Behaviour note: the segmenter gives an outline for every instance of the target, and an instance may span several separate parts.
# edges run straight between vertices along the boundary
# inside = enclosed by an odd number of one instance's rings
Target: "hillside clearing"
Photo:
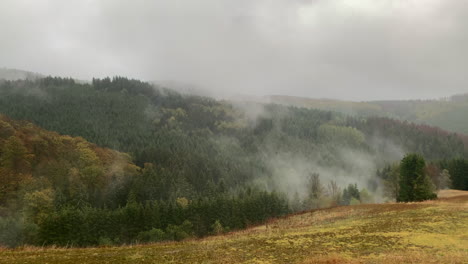
[[[398,204],[394,203],[350,206],[318,210],[271,221],[266,225],[259,226],[225,235],[190,241],[118,247],[69,249],[26,247],[14,250],[6,249],[0,250],[0,263],[187,263],[468,263],[468,192],[448,190],[440,192],[438,200],[419,203]]]

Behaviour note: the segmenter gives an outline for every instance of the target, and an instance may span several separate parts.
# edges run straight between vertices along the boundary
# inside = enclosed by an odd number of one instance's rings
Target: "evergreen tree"
[[[451,178],[452,186],[453,189],[466,190],[468,190],[468,160],[462,159],[454,159],[449,162],[448,169]]]
[[[360,194],[357,184],[349,184],[348,187],[343,190],[343,192],[341,204],[344,205],[350,205],[351,203],[351,201],[360,201]]]
[[[417,154],[407,154],[402,160],[400,166],[400,171],[399,190],[397,200],[398,202],[402,202],[421,201],[429,199],[433,199],[437,197],[433,190],[434,188],[429,178],[425,172],[425,162],[423,157]]]

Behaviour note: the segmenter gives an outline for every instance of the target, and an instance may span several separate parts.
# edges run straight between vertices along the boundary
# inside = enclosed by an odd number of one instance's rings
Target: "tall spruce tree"
[[[433,190],[434,189],[430,180],[425,172],[425,161],[423,157],[417,154],[408,154],[401,160],[400,171],[399,189],[398,194],[397,201],[400,202],[423,201],[424,200],[433,199],[437,197]]]
[[[451,177],[452,185],[451,187],[454,189],[463,190],[468,190],[468,160],[464,159],[456,158],[458,159],[451,160],[448,165],[448,170]]]

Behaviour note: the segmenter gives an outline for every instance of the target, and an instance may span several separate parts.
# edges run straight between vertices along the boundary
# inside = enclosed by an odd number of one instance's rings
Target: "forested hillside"
[[[236,105],[203,97],[183,96],[170,90],[154,87],[146,83],[119,77],[112,79],[94,79],[91,85],[77,84],[74,80],[48,77],[37,81],[3,82],[0,87],[0,112],[17,119],[30,121],[47,129],[71,136],[80,136],[96,144],[129,153],[137,164],[143,167],[145,163],[152,163],[163,188],[157,192],[157,199],[193,198],[208,192],[207,185],[214,189],[224,186],[235,187],[261,178],[271,185],[271,176],[284,168],[276,168],[277,160],[290,160],[300,164],[284,164],[288,170],[303,167],[298,173],[306,174],[315,167],[331,167],[352,173],[357,167],[351,152],[359,152],[361,160],[384,163],[390,160],[399,160],[405,152],[417,152],[432,160],[462,157],[466,155],[467,137],[446,132],[440,129],[381,118],[360,119],[347,117],[338,113],[275,105],[241,104]],[[366,165],[356,169],[369,169]]]
[[[52,133],[51,143],[38,143],[29,139],[48,133],[28,123],[12,121],[4,116],[2,159],[8,160],[8,149],[14,149],[23,155],[14,171],[8,193],[2,200],[3,211],[0,230],[11,230],[0,237],[0,243],[11,245],[23,243],[73,245],[117,244],[138,241],[178,240],[191,236],[201,236],[242,228],[289,212],[333,205],[372,202],[396,198],[391,194],[392,172],[381,168],[400,160],[406,152],[420,153],[441,171],[460,161],[460,172],[454,182],[463,188],[466,181],[464,162],[467,155],[468,141],[465,136],[444,131],[438,128],[383,118],[369,118],[351,117],[335,112],[270,104],[234,103],[202,97],[182,95],[170,90],[122,77],[95,79],[89,84],[79,84],[72,79],[48,77],[36,80],[0,81],[0,112],[15,120],[25,120],[68,137]],[[27,199],[48,201],[48,206],[38,208],[32,218],[27,213]],[[23,178],[40,182],[40,187],[31,191],[22,185]],[[87,143],[84,139],[97,145],[125,152],[128,156]],[[34,127],[28,137],[21,136],[27,127]],[[124,160],[126,170],[113,171]],[[11,169],[11,161],[1,165]],[[439,179],[439,173],[435,173],[434,179]]]
[[[5,68],[0,68],[0,79],[7,80],[21,80],[28,79],[33,80],[45,77],[40,74],[22,70]]]
[[[153,166],[148,164],[142,169],[133,164],[129,156],[109,149],[101,148],[79,137],[64,136],[44,130],[24,121],[14,121],[0,114],[0,245],[14,246],[24,244],[48,244],[84,246],[88,245],[129,243],[134,241],[177,240],[192,236],[203,236],[215,231],[220,232],[227,228],[238,229],[288,212],[288,207],[285,199],[274,193],[269,193],[250,188],[230,195],[221,190],[208,197],[192,201],[182,197],[172,200],[156,198],[153,194],[159,193],[165,186],[160,183],[161,176],[156,175]],[[220,225],[221,220],[226,226]]]
[[[0,115],[0,175],[1,179],[0,206],[21,206],[21,204],[14,204],[23,193],[27,192],[31,194],[29,202],[34,203],[39,201],[34,198],[44,201],[53,201],[54,197],[59,197],[70,204],[86,203],[94,206],[98,206],[103,204],[114,205],[119,203],[118,187],[121,182],[137,175],[138,167],[134,165],[128,155],[111,150],[102,148],[88,142],[82,138],[74,138],[43,130],[27,122],[20,122],[11,120],[4,115]],[[36,206],[51,206],[51,204],[35,205]]]
[[[341,112],[351,115],[364,117],[375,116],[387,117],[440,127],[447,130],[459,133],[468,134],[468,122],[465,121],[468,114],[468,94],[461,94],[438,100],[424,100],[378,101],[358,102],[307,98],[287,96],[271,96],[267,97],[267,101],[281,104]]]
[[[462,94],[439,100],[421,100],[399,101],[377,101],[372,103],[380,106],[383,112],[388,114],[394,117],[415,122],[424,123],[431,125],[436,126],[452,131],[460,133],[468,134],[468,122],[466,122],[466,117],[468,114],[468,94]]]

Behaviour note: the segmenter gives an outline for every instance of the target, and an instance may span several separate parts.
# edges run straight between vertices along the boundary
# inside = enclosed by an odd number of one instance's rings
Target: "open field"
[[[119,247],[75,249],[29,247],[12,250],[6,249],[0,250],[0,263],[151,263],[468,263],[468,192],[448,190],[440,192],[440,200],[418,203],[398,204],[394,203],[384,204],[361,205],[318,210],[271,221],[266,225],[259,226],[225,235],[181,242]]]

